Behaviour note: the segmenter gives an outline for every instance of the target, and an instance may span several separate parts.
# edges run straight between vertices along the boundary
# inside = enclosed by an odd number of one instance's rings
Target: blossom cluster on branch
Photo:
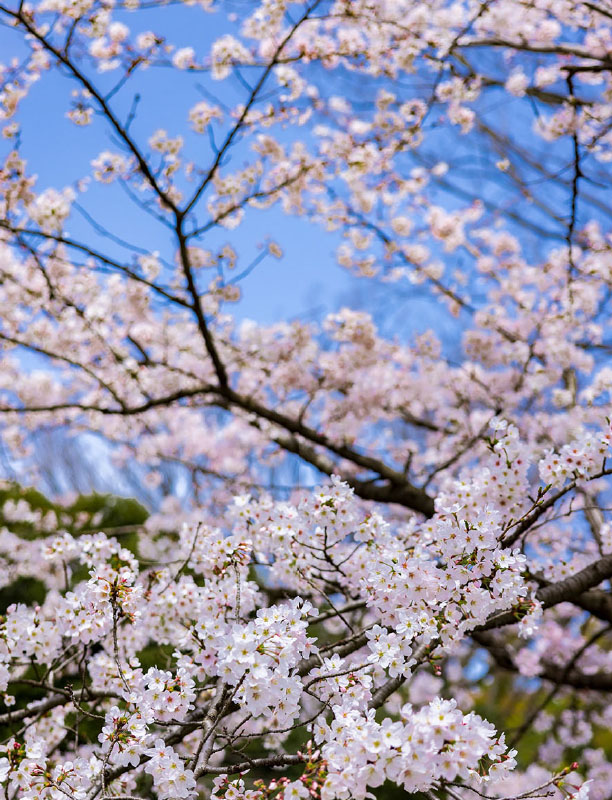
[[[513,428],[495,419],[496,438],[487,462],[469,479],[448,486],[434,515],[427,522],[390,523],[373,511],[339,478],[294,502],[239,495],[215,527],[185,522],[178,536],[161,530],[154,515],[141,533],[148,556],[146,560],[106,534],[81,530],[45,533],[56,512],[35,513],[24,500],[4,502],[6,526],[0,541],[8,585],[18,576],[34,575],[47,589],[41,605],[11,604],[2,618],[1,687],[7,707],[13,706],[19,685],[38,686],[45,695],[0,718],[12,731],[0,763],[7,790],[29,798],[56,798],[57,792],[85,798],[132,795],[148,774],[159,798],[195,796],[198,781],[216,774],[213,797],[261,797],[262,788],[246,788],[241,773],[270,766],[298,766],[304,773],[283,786],[283,797],[367,797],[368,791],[389,779],[411,792],[462,784],[489,793],[505,783],[516,762],[503,734],[473,712],[461,712],[455,699],[432,698],[429,702],[397,706],[389,699],[437,661],[456,659],[464,639],[520,620],[519,636],[552,647],[550,629],[537,636],[542,607],[567,602],[601,581],[597,560],[564,582],[549,584],[558,591],[533,597],[524,553],[503,545],[522,518],[539,516],[551,487],[539,485],[537,503],[523,502],[502,510],[491,496],[482,513],[480,503],[462,504],[461,499],[482,492],[484,483],[498,474],[527,472],[526,453]],[[585,672],[593,671],[612,686],[610,654],[602,650]],[[168,647],[165,668],[143,666],[142,657],[150,647]],[[291,749],[289,734],[302,730],[310,750]],[[21,522],[42,533],[29,539],[9,530]],[[608,430],[598,436],[603,464],[610,437]],[[247,744],[259,739],[263,755],[248,755]],[[79,721],[100,731],[79,736]],[[312,792],[306,788],[313,770],[319,777]],[[528,662],[517,659],[519,671],[529,675]],[[594,468],[586,481],[599,479],[603,470]],[[612,575],[612,556],[603,565]],[[275,593],[287,599],[270,602]],[[562,779],[551,774],[550,786]]]

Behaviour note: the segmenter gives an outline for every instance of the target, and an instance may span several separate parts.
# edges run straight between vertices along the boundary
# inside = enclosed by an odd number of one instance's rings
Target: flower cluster
[[[459,778],[465,780],[479,775],[484,762],[489,763],[488,774],[497,776],[515,766],[516,751],[507,752],[503,737],[499,740],[493,727],[475,714],[463,715],[452,701],[438,699],[416,712],[408,704],[401,709],[401,720],[386,719],[380,724],[375,720],[373,711],[365,715],[347,705],[334,707],[334,718],[330,725],[320,729],[315,738],[323,742],[322,754],[328,765],[328,775],[322,791],[323,800],[353,796],[362,800],[368,795],[368,788],[381,786],[385,780],[392,780],[410,793],[429,789],[433,782],[440,780],[452,782]]]

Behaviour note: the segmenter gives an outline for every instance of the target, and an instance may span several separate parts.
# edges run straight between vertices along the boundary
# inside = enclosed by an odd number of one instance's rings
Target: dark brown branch
[[[330,452],[378,475],[388,483],[384,486],[370,485],[368,498],[380,502],[396,502],[431,517],[434,512],[434,499],[423,490],[412,485],[401,472],[392,468],[379,459],[360,453],[347,445],[336,443],[324,434],[299,421],[267,407],[253,399],[227,388],[219,392],[229,403],[277,425],[288,432],[299,436],[314,444],[321,446]],[[288,443],[298,455],[301,444],[298,439]]]
[[[22,235],[34,236],[49,241],[53,241],[80,252],[93,258],[111,269],[115,269],[125,274],[131,279],[145,285],[171,302],[190,309],[192,305],[187,301],[169,292],[157,284],[139,275],[129,267],[89,247],[66,236],[35,229],[12,226],[5,221],[0,220],[0,227],[17,236]]]
[[[221,359],[213,336],[206,321],[201,302],[201,298],[195,283],[186,237],[183,228],[183,219],[177,215],[176,235],[178,239],[181,265],[187,284],[188,290],[192,300],[192,308],[196,317],[197,323],[207,351],[211,359],[221,391],[228,388],[228,376],[224,365]]]
[[[569,484],[548,497],[537,504],[534,510],[528,513],[506,530],[502,543],[504,547],[510,547],[517,542],[520,537],[529,530],[534,523],[550,508],[561,498],[576,487],[576,481],[572,480]],[[508,535],[509,530],[513,531]]]
[[[543,604],[544,608],[549,608],[563,602],[571,602],[579,606],[585,602],[589,604],[593,599],[592,608],[603,609],[605,605],[599,593],[587,592],[592,588],[612,577],[612,553],[598,560],[576,573],[558,582],[542,586],[536,593],[536,598]],[[487,622],[475,628],[476,632],[484,631],[516,623],[518,617],[511,611],[492,616]],[[610,598],[610,606],[612,606],[612,598]]]
[[[567,666],[560,666],[546,662],[542,662],[542,671],[539,676],[555,684],[569,686],[573,688],[607,692],[612,690],[612,674],[602,673],[586,674],[574,669],[571,661],[569,670]],[[488,651],[498,666],[509,671],[518,672],[518,668],[515,663],[511,653],[504,643],[492,634],[487,632],[479,632],[471,634],[474,640]]]
[[[250,769],[289,766],[305,762],[305,756],[297,754],[281,754],[262,758],[254,758],[244,762],[233,765],[229,764],[217,767],[207,766],[206,768],[196,772],[196,777],[206,774],[234,774],[243,772]]]

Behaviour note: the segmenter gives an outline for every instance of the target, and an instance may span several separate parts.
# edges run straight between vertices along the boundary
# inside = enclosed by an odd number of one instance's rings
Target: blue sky
[[[243,257],[236,271],[240,272],[261,251],[257,248],[271,235],[282,247],[285,255],[281,261],[268,256],[241,284],[244,296],[240,303],[227,309],[240,318],[250,318],[266,323],[331,309],[337,306],[339,296],[352,293],[359,281],[335,266],[334,250],[342,238],[322,232],[304,219],[285,216],[277,207],[266,211],[249,211],[239,229],[215,231],[201,246],[231,243]],[[78,84],[53,70],[34,86],[23,103],[18,117],[22,125],[21,152],[28,162],[28,169],[38,176],[37,190],[52,187],[60,189],[77,181],[90,171],[90,161],[101,149],[120,151],[107,126],[100,120],[85,128],[77,128],[64,116],[70,105],[70,93]],[[142,96],[132,130],[141,146],[146,147],[146,140],[156,128],[165,128],[170,135],[184,134],[192,155],[199,162],[198,149],[204,150],[200,164],[205,167],[211,157],[207,137],[190,134],[187,122],[188,109],[204,97],[197,86],[204,85],[230,105],[244,99],[244,90],[236,80],[214,82],[205,74],[176,74],[175,70],[159,68],[141,71],[127,92],[118,93],[112,103],[120,118],[126,119],[135,91]],[[103,222],[112,233],[171,259],[172,254],[164,229],[128,202],[118,187],[98,186],[94,183],[79,200],[90,215]],[[200,42],[197,53],[202,57],[215,37],[229,26],[221,13],[201,13],[195,16],[192,8],[175,7],[123,15],[137,33],[148,29],[161,30],[179,46]],[[67,224],[67,232],[75,238],[84,238],[111,253],[118,252],[112,243],[99,237],[77,212]],[[21,51],[20,37],[14,32],[0,27],[0,51],[4,54]],[[96,78],[101,84],[111,86],[116,75],[112,73]],[[230,163],[240,165],[242,155],[238,149]],[[201,19],[204,37],[194,27],[194,19]]]
[[[248,317],[267,323],[315,311],[317,316],[345,301],[370,304],[371,297],[380,296],[361,280],[336,267],[334,251],[342,239],[302,219],[285,216],[277,207],[264,212],[250,210],[238,229],[214,231],[201,246],[215,247],[229,241],[242,257],[238,272],[255,257],[268,235],[278,241],[286,255],[280,261],[268,257],[242,282],[243,300],[231,309],[238,317]],[[89,172],[91,158],[103,149],[120,150],[102,119],[87,128],[76,128],[65,116],[75,82],[54,69],[33,87],[20,112],[22,151],[38,180],[38,188],[67,186]],[[205,168],[212,154],[206,137],[189,133],[187,110],[203,97],[202,90],[216,94],[228,107],[245,100],[246,91],[236,77],[217,83],[205,73],[177,73],[175,69],[153,68],[140,71],[111,101],[120,119],[127,119],[136,91],[141,97],[131,131],[142,148],[155,128],[165,128],[171,136],[179,134],[185,136],[187,156]],[[219,12],[209,13],[182,4],[115,15],[132,27],[135,34],[149,29],[163,32],[176,47],[192,45],[201,63],[215,38],[225,32],[237,30],[247,4],[225,4]],[[93,184],[81,200],[90,215],[103,222],[114,234],[128,239],[148,250],[158,250],[171,261],[173,249],[163,229],[129,202],[118,187],[101,187]],[[506,190],[482,179],[479,171],[488,168],[489,154],[473,147],[474,136],[463,137],[446,125],[440,127],[434,110],[428,120],[428,142],[422,150],[405,156],[408,169],[433,152],[439,160],[461,158],[465,166],[450,173],[455,185],[476,192],[496,203]],[[492,92],[479,104],[499,129],[511,131],[538,159],[546,146],[532,136],[533,109],[527,104]],[[369,100],[374,83],[326,73],[324,86],[330,91],[348,91],[354,100]],[[119,255],[114,245],[100,239],[76,212],[68,226],[68,233],[88,240],[113,255]],[[407,324],[411,331],[428,326],[433,306],[419,298]],[[0,52],[4,55],[23,51],[19,33],[0,27]],[[551,227],[535,206],[522,203],[519,210],[534,224]],[[446,207],[465,205],[467,201],[440,186],[439,202]],[[542,247],[542,237],[522,231],[521,240],[534,253]],[[118,76],[113,72],[99,76],[89,64],[87,69],[97,83],[110,88]],[[247,161],[246,147],[239,145],[232,153],[231,169]],[[550,189],[548,198],[555,198],[567,210],[560,192]],[[490,73],[500,72],[499,60],[492,59]],[[238,11],[237,19],[228,22],[227,8]],[[244,70],[243,77],[251,80],[254,73]],[[516,210],[515,203],[507,203],[508,212]],[[309,136],[306,128],[296,134]],[[403,295],[413,291],[406,285]]]

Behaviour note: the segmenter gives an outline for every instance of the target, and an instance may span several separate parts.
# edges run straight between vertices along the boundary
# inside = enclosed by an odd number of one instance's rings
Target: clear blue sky
[[[322,231],[305,220],[286,216],[277,207],[267,211],[249,211],[239,229],[215,232],[201,245],[205,247],[230,242],[242,256],[237,273],[259,253],[258,247],[270,235],[282,245],[285,255],[281,261],[268,256],[242,283],[243,300],[232,309],[238,317],[246,317],[267,323],[315,311],[330,310],[337,306],[339,297],[359,291],[361,282],[335,266],[334,251],[341,239]],[[64,117],[76,82],[54,70],[34,86],[22,105],[18,118],[22,124],[21,149],[32,172],[38,175],[37,190],[49,187],[61,189],[89,173],[92,156],[104,149],[119,151],[118,145],[101,119],[86,128],[78,128]],[[236,80],[214,82],[205,73],[194,75],[161,68],[142,71],[131,84],[129,91],[118,94],[112,102],[120,117],[126,118],[134,93],[139,91],[141,99],[132,131],[142,147],[146,147],[146,140],[156,128],[165,128],[170,135],[182,134],[191,148],[190,156],[205,167],[211,156],[207,137],[191,135],[187,123],[187,113],[190,107],[203,98],[197,84],[205,86],[230,105],[244,99],[244,90]],[[118,187],[99,187],[94,184],[80,200],[90,214],[100,220],[115,234],[171,259],[168,242],[161,227],[129,203]],[[134,25],[134,31],[161,30],[178,46],[195,45],[201,60],[215,37],[232,26],[222,13],[206,13],[180,6],[122,15],[128,25]],[[83,237],[112,253],[114,246],[96,236],[77,212],[66,228],[76,238]],[[20,53],[20,35],[0,27],[0,52],[4,61],[8,53]],[[245,158],[238,148],[229,167],[239,166]],[[96,79],[109,87],[117,75],[110,73]],[[201,20],[201,30],[193,26],[194,18]],[[203,151],[200,162],[197,150]]]

